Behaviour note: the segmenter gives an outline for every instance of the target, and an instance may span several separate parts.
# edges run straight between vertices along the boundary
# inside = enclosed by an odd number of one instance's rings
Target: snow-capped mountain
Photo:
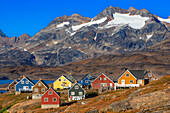
[[[40,31],[34,36],[26,40],[22,44],[16,45],[11,45],[14,46],[7,49],[17,49],[22,51],[26,51],[30,53],[35,56],[36,64],[49,66],[64,65],[68,63],[82,60],[106,54],[111,54],[115,53],[126,52],[143,49],[159,43],[165,40],[170,40],[170,19],[163,19],[151,13],[145,9],[138,10],[132,7],[127,10],[116,7],[110,6],[93,18],[84,17],[78,14],[74,14],[70,16],[66,16],[58,17],[51,22],[48,26]]]

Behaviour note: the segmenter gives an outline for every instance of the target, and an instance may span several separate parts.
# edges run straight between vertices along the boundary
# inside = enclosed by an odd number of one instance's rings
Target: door
[[[125,80],[122,80],[122,85],[125,85]]]

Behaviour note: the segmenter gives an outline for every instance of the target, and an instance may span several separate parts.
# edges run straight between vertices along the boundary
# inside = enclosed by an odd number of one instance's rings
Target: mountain
[[[7,37],[2,31],[0,28],[0,37]]]
[[[129,10],[122,9],[118,7],[114,7],[110,6],[101,12],[93,18],[84,17],[78,14],[74,14],[70,16],[66,16],[58,17],[51,22],[49,24],[47,27],[41,30],[32,37],[30,38],[26,38],[22,43],[12,44],[10,43],[7,49],[2,48],[0,53],[11,50],[26,51],[35,56],[36,65],[47,66],[60,66],[65,65],[69,63],[97,57],[108,54],[122,53],[126,53],[134,51],[141,50],[145,49],[160,43],[167,40],[170,40],[170,19],[163,19],[151,13],[145,9],[138,10],[132,7],[129,8]]]

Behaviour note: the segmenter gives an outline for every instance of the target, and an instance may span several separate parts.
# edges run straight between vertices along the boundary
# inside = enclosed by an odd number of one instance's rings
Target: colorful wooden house
[[[53,84],[53,88],[56,89],[64,89],[69,88],[73,86],[73,83],[65,76],[63,75],[59,77]]]
[[[114,82],[108,77],[106,75],[102,73],[102,74],[97,77],[97,78],[92,81],[92,88],[95,89],[113,89],[114,87]]]
[[[66,76],[72,83],[75,83],[76,81],[74,77],[70,74]]]
[[[41,99],[42,95],[47,91],[49,87],[48,86],[43,80],[42,81],[40,77],[40,80],[34,85],[32,95],[32,99]]]
[[[71,87],[68,91],[68,101],[75,100],[80,100],[85,99],[85,90],[77,83],[76,83],[72,86],[74,87]]]
[[[15,91],[15,85],[20,81],[15,79],[10,85],[9,83],[8,90],[10,93],[14,93]]]
[[[51,87],[43,94],[43,96],[41,98],[41,108],[58,108],[60,105],[60,97],[55,90]]]
[[[148,80],[148,82],[154,81],[159,79],[152,73],[152,72],[148,70],[148,72],[147,70],[144,76],[145,80]]]
[[[92,88],[91,87],[91,83],[93,79],[93,77],[89,74],[85,75],[80,81],[77,82],[83,86],[87,86],[88,89]]]
[[[28,77],[23,76],[23,79],[18,82],[15,86],[15,93],[16,95],[21,93],[24,92],[32,92],[32,89],[35,84],[34,85],[34,81],[33,83]]]
[[[117,87],[137,87],[145,85],[144,74],[144,70],[130,70],[126,69],[123,73],[124,74],[121,74],[118,78],[118,82],[116,86]]]

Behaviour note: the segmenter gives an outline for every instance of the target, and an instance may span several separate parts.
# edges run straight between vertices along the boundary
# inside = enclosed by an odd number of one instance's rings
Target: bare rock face
[[[0,37],[7,37],[2,31],[0,28]]]
[[[138,10],[132,7],[129,8],[129,10],[122,9],[118,7],[114,7],[110,6],[101,12],[93,18],[84,17],[78,14],[74,14],[70,16],[66,16],[58,17],[51,22],[50,22],[48,26],[37,33],[31,38],[25,34],[19,37],[14,37],[10,39],[3,37],[3,40],[0,40],[0,44],[2,45],[1,51],[6,49],[10,50],[11,49],[16,49],[21,51],[25,50],[35,56],[36,61],[37,65],[50,66],[64,65],[69,63],[87,59],[92,58],[106,54],[120,53],[125,52],[129,52],[133,51],[140,50],[147,48],[162,42],[162,41],[169,40],[170,33],[169,29],[170,23],[162,21],[156,16],[150,13],[148,10],[144,9]]]

